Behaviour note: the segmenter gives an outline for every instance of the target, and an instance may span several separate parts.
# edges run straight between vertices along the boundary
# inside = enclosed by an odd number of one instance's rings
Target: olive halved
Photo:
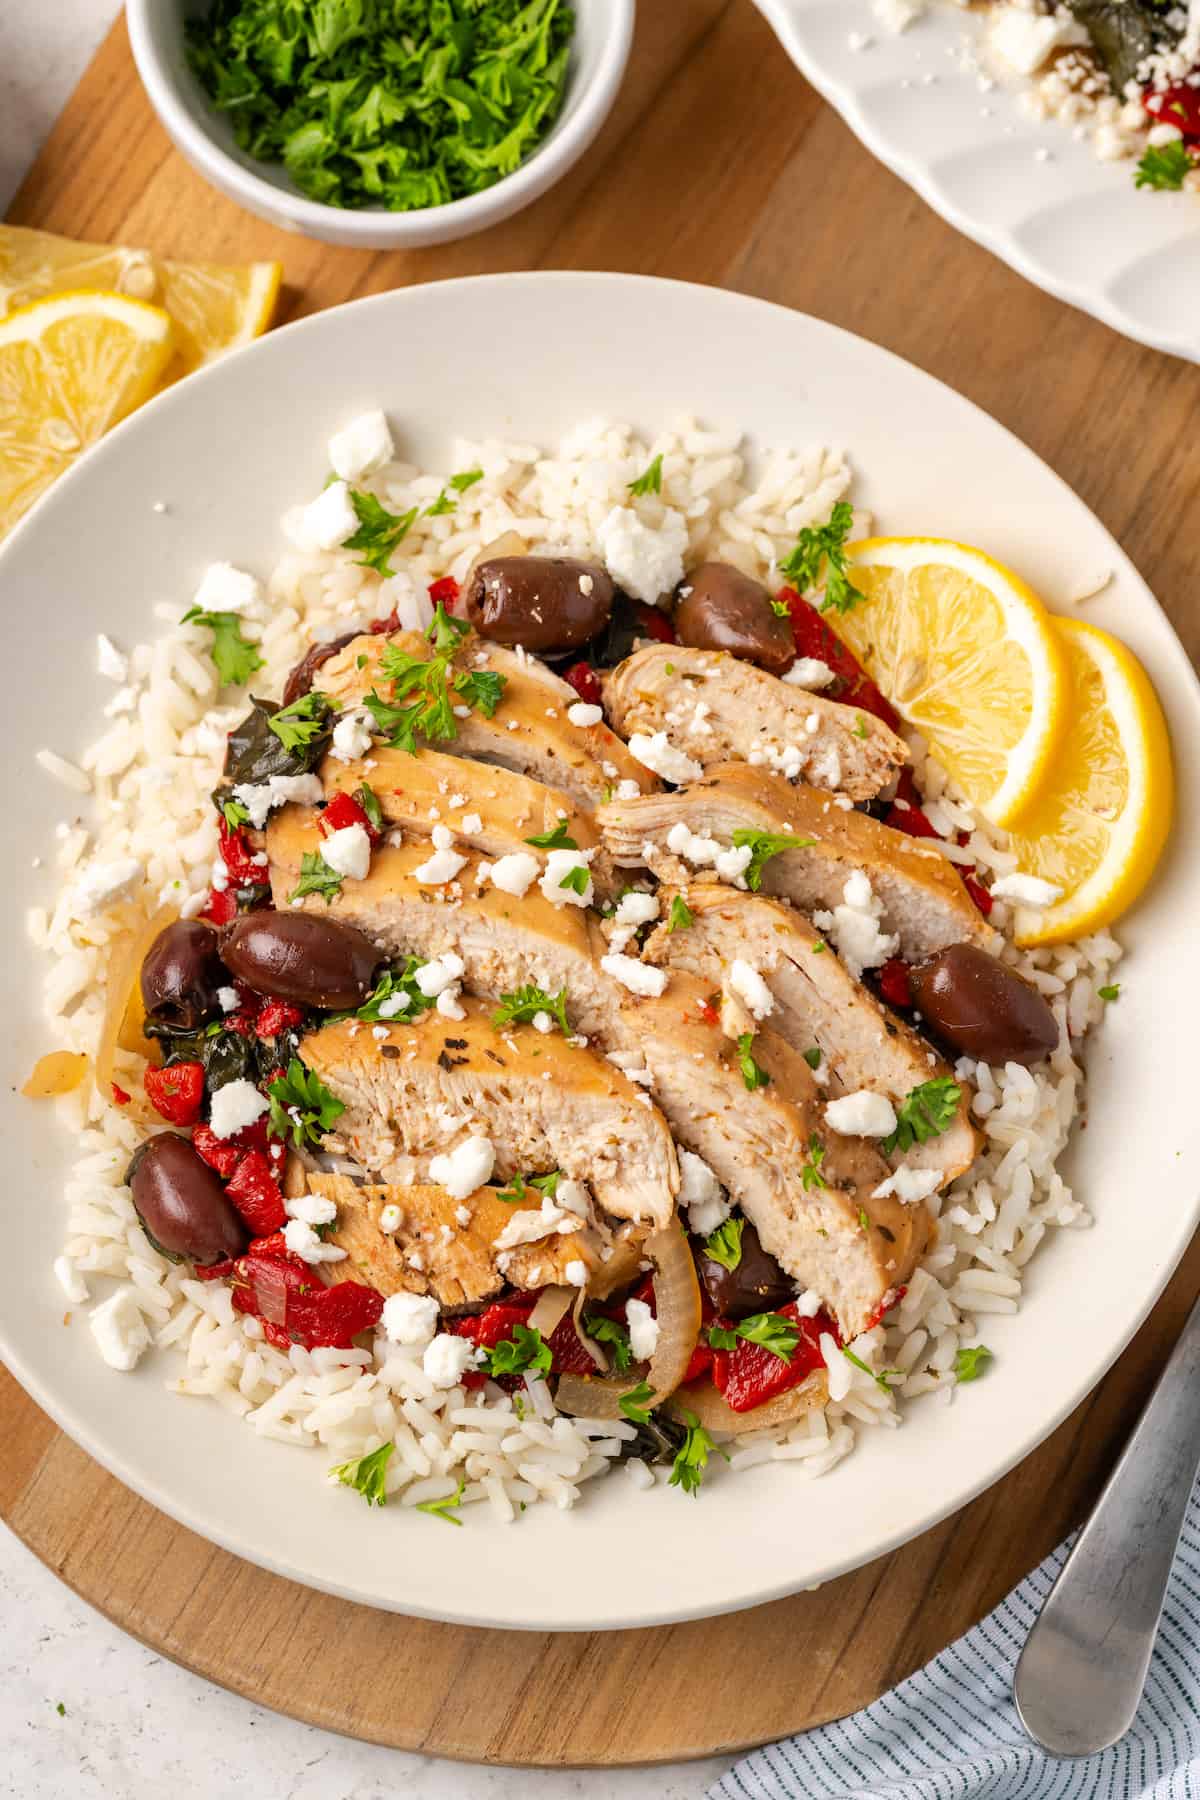
[[[966,942],[952,945],[909,969],[910,990],[924,1020],[943,1041],[970,1058],[991,1064],[1016,1063],[1033,1064],[1050,1054],[1058,1044],[1059,1030],[1053,1012],[1041,994],[1029,982],[985,950]]]
[[[795,660],[795,643],[789,618],[775,613],[768,589],[732,564],[714,561],[705,563],[689,574],[678,590],[674,622],[679,641],[690,647],[722,651],[753,663],[771,673],[781,675]]]
[[[188,1139],[165,1131],[138,1147],[127,1174],[135,1209],[153,1245],[172,1258],[184,1257],[203,1267],[242,1254],[249,1241],[249,1232],[214,1170],[205,1163]]]
[[[356,631],[351,631],[311,646],[304,656],[290,671],[283,691],[282,706],[289,706],[296,700],[311,692],[316,674],[323,665],[342,650],[360,634]]]
[[[478,633],[492,641],[537,652],[577,648],[596,636],[608,619],[616,589],[611,577],[601,565],[565,557],[501,556],[476,564],[464,596],[466,615]]]
[[[271,995],[299,1005],[338,1010],[357,1008],[371,991],[375,972],[385,956],[358,928],[314,914],[263,910],[244,914],[226,928],[221,941],[221,955],[227,968],[256,992]]]
[[[143,961],[140,973],[141,996],[146,1013],[171,1030],[193,1031],[221,1010],[217,990],[230,984],[228,974],[222,963],[217,932],[199,919],[173,921],[156,937]]]
[[[773,1257],[763,1249],[754,1226],[747,1219],[743,1224],[740,1242],[740,1257],[736,1268],[729,1269],[700,1250],[697,1261],[700,1279],[719,1316],[737,1320],[759,1313],[776,1310],[796,1298],[796,1287]]]

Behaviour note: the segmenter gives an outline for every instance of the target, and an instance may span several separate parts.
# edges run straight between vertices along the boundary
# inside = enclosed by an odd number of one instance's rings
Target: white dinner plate
[[[977,74],[960,55],[964,38],[982,37],[983,19],[951,7],[933,11],[897,34],[880,24],[870,0],[754,0],[805,77],[834,105],[862,142],[952,225],[999,256],[1036,285],[1148,346],[1200,362],[1200,202],[1195,195],[1137,191],[1131,162],[1103,163],[1061,123],[1033,119],[1018,102],[1019,81],[981,94]]]
[[[1194,1007],[1200,958],[1194,926],[1200,891],[1195,811],[1200,714],[1196,681],[1170,626],[1116,542],[1044,464],[990,418],[918,370],[828,324],[750,299],[706,288],[615,275],[532,273],[449,282],[379,295],[289,326],[174,387],[113,433],[41,502],[0,553],[0,588],[6,619],[5,730],[9,859],[0,912],[8,963],[2,1048],[5,1218],[0,1350],[19,1380],[72,1437],[130,1487],[201,1535],[284,1575],[365,1603],[473,1624],[569,1629],[639,1626],[748,1606],[824,1580],[906,1542],[998,1479],[1063,1419],[1118,1356],[1162,1288],[1197,1223]],[[1069,1168],[1097,1223],[1044,1246],[1029,1271],[1021,1315],[988,1322],[995,1366],[949,1406],[918,1400],[897,1432],[873,1431],[831,1476],[809,1483],[794,1465],[774,1464],[710,1483],[697,1499],[665,1486],[638,1494],[620,1472],[588,1488],[571,1514],[539,1506],[507,1528],[478,1506],[458,1531],[398,1507],[373,1511],[324,1481],[323,1454],[261,1439],[219,1406],[167,1393],[168,1355],[148,1355],[132,1376],[99,1361],[81,1308],[67,1327],[51,1266],[64,1230],[60,1183],[73,1148],[45,1109],[18,1095],[35,1055],[51,1047],[39,1007],[40,961],[23,940],[25,908],[50,899],[54,823],[78,808],[33,762],[40,744],[75,754],[102,729],[94,634],[104,629],[126,645],[152,632],[155,602],[188,603],[204,566],[219,557],[267,574],[286,505],[321,488],[330,431],[377,403],[389,410],[402,454],[444,468],[455,434],[546,440],[599,411],[650,431],[685,410],[720,428],[745,427],[752,445],[846,442],[860,474],[855,494],[886,532],[942,533],[977,543],[1019,570],[1054,604],[1082,569],[1112,568],[1115,579],[1087,616],[1122,633],[1152,673],[1173,727],[1180,781],[1178,829],[1160,878],[1121,932],[1132,953],[1090,1058],[1089,1121]]]

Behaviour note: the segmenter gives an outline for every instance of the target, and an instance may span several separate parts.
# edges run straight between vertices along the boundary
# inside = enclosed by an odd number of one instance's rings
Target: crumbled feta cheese
[[[577,1287],[582,1288],[586,1287],[589,1276],[588,1266],[582,1259],[572,1259],[565,1264],[564,1272],[567,1282]]]
[[[103,632],[97,638],[97,667],[100,674],[118,684],[124,684],[128,678],[129,660]]]
[[[664,992],[667,978],[664,970],[641,962],[622,953],[612,953],[600,957],[600,967],[611,977],[631,992],[639,996],[658,997]]]
[[[452,1334],[443,1333],[435,1336],[425,1349],[422,1361],[423,1371],[438,1389],[449,1389],[459,1385],[463,1374],[478,1363],[476,1349],[469,1339]]]
[[[619,928],[637,928],[659,918],[660,904],[656,896],[638,890],[625,895],[618,903],[612,922]]]
[[[239,613],[244,615],[255,608],[261,592],[260,584],[255,576],[226,562],[217,562],[207,568],[193,597],[193,604],[202,611]]]
[[[456,1021],[460,1021],[466,1018],[466,1011],[460,1003],[460,987],[458,983],[442,990],[437,997],[436,1008],[439,1016]]]
[[[406,991],[400,990],[388,996],[378,1003],[378,1011],[380,1019],[393,1019],[408,1009],[411,1004],[411,997]]]
[[[83,1304],[89,1300],[89,1291],[86,1283],[77,1267],[64,1255],[60,1255],[53,1263],[54,1273],[67,1299],[73,1304]]]
[[[1016,71],[1027,76],[1035,74],[1055,51],[1068,46],[1086,46],[1090,42],[1087,30],[1061,10],[1038,15],[1015,3],[993,7],[989,22],[989,32],[992,48]]]
[[[634,733],[629,740],[628,747],[634,758],[665,780],[680,786],[696,780],[703,774],[702,765],[684,752],[671,745],[664,729],[652,734]]]
[[[733,847],[720,851],[715,860],[715,869],[718,876],[726,882],[736,883],[742,879],[753,858],[753,850],[750,846]]]
[[[887,1096],[867,1089],[860,1089],[828,1103],[825,1110],[825,1119],[830,1128],[841,1135],[857,1136],[886,1137],[896,1129],[897,1121],[893,1105]]]
[[[716,839],[695,835],[684,821],[678,821],[670,828],[667,838],[667,847],[671,852],[696,866],[715,865],[722,848]]]
[[[626,1302],[626,1319],[629,1331],[630,1347],[634,1361],[647,1361],[653,1356],[658,1342],[660,1329],[658,1320],[652,1313],[648,1303],[632,1298]]]
[[[681,1148],[678,1153],[681,1180],[679,1205],[688,1211],[689,1228],[695,1236],[707,1237],[730,1216],[732,1205],[724,1195],[715,1173],[699,1155]]]
[[[600,706],[580,701],[569,706],[567,710],[567,718],[574,727],[586,728],[599,724],[603,718],[603,710]]]
[[[534,1029],[543,1034],[548,1034],[554,1030],[555,1022],[551,1014],[543,1010],[539,1010],[533,1016],[531,1023]]]
[[[770,989],[758,970],[741,958],[735,958],[731,966],[729,976],[729,990],[741,1001],[756,1020],[765,1019],[773,1010],[774,999]]]
[[[554,1203],[564,1212],[571,1213],[585,1220],[590,1218],[591,1211],[588,1190],[582,1182],[569,1178],[562,1178],[557,1185],[554,1196]]]
[[[267,1101],[249,1080],[242,1078],[227,1083],[217,1089],[212,1097],[210,1112],[210,1127],[216,1137],[223,1139],[236,1135],[253,1124],[269,1110]]]
[[[556,849],[548,852],[545,870],[539,883],[541,893],[557,907],[569,904],[581,907],[587,906],[594,897],[594,885],[587,865],[595,855],[595,851]],[[581,892],[574,886],[563,886],[564,881],[581,868],[587,878]]]
[[[379,1229],[387,1235],[393,1235],[400,1227],[403,1221],[402,1209],[396,1203],[389,1203],[382,1207],[379,1216]]]
[[[357,416],[328,440],[328,454],[330,465],[337,476],[348,483],[356,483],[391,460],[394,454],[394,444],[387,420],[382,410],[374,409]]]
[[[323,1242],[311,1224],[300,1218],[290,1218],[282,1230],[286,1249],[309,1265],[338,1262],[346,1258],[347,1252],[339,1246]]]
[[[831,684],[835,678],[834,671],[823,660],[807,657],[798,657],[791,667],[782,676],[783,682],[810,691],[820,690]]]
[[[881,931],[880,924],[884,911],[882,903],[874,894],[869,880],[862,871],[854,871],[843,886],[843,901],[829,914],[823,915],[819,929],[827,930],[843,963],[854,978],[860,978],[864,970],[880,966],[896,953],[899,946],[899,937]]]
[[[401,1345],[425,1347],[436,1335],[439,1313],[438,1303],[433,1297],[405,1292],[399,1292],[389,1296],[384,1303],[380,1324],[388,1340]]]
[[[515,1211],[494,1241],[494,1247],[500,1252],[556,1234],[571,1234],[583,1228],[584,1220],[574,1213],[566,1211],[545,1195],[539,1208],[521,1207]]]
[[[373,741],[370,715],[364,711],[358,710],[345,713],[339,718],[333,729],[331,749],[334,758],[345,763],[363,758],[369,753]]]
[[[615,799],[623,801],[637,799],[641,793],[641,789],[637,781],[632,778],[623,778],[618,782],[615,792]]]
[[[319,778],[314,773],[296,776],[272,776],[263,784],[235,784],[232,795],[247,809],[250,824],[257,829],[263,829],[271,810],[286,803],[315,804],[323,798],[323,789]]]
[[[345,481],[339,480],[327,487],[320,496],[304,508],[295,524],[293,534],[299,548],[310,551],[331,551],[340,547],[357,531],[359,522]]]
[[[110,862],[93,862],[85,870],[72,888],[71,901],[73,912],[80,917],[89,916],[102,910],[116,899],[125,897],[131,888],[144,877],[143,863],[134,858],[120,858]]]
[[[794,1303],[798,1318],[813,1318],[821,1309],[821,1298],[813,1289],[807,1289],[798,1295]]]
[[[892,1195],[905,1204],[913,1204],[926,1198],[935,1191],[939,1184],[939,1173],[935,1170],[919,1170],[902,1165],[873,1191],[873,1198],[882,1198]]]
[[[501,856],[491,867],[491,881],[493,886],[515,897],[522,898],[537,876],[540,864],[536,856],[526,852],[515,852]]]
[[[469,859],[452,849],[453,835],[447,827],[439,824],[434,826],[432,836],[434,851],[430,858],[413,871],[416,880],[423,885],[443,885],[456,877]]]
[[[337,1216],[337,1207],[335,1202],[327,1196],[307,1193],[293,1198],[284,1198],[284,1209],[288,1217],[299,1220],[312,1227],[334,1223]]]
[[[647,526],[632,507],[615,507],[599,524],[597,539],[603,561],[617,585],[633,598],[652,604],[679,584],[683,576],[683,558],[688,546],[687,524],[682,514],[670,508],[664,510],[662,523],[657,529]]]
[[[1037,877],[1018,872],[1002,876],[993,882],[991,892],[994,898],[1011,901],[1020,906],[1036,909],[1043,909],[1051,906],[1062,897],[1063,888]]]
[[[491,1140],[481,1135],[474,1134],[467,1137],[449,1152],[433,1157],[429,1166],[429,1176],[432,1181],[444,1187],[455,1200],[464,1200],[490,1179],[495,1165],[495,1151]]]
[[[477,811],[463,816],[458,827],[462,833],[468,835],[479,835],[483,829],[483,822],[481,816]]]
[[[356,880],[364,880],[369,871],[371,854],[370,839],[365,827],[360,823],[356,822],[331,833],[321,841],[321,854],[328,867],[338,874]]]
[[[433,998],[441,994],[444,990],[460,980],[465,972],[464,958],[453,952],[448,952],[434,958],[418,969],[414,978],[418,990],[427,998]]]
[[[120,1288],[89,1313],[89,1324],[102,1358],[111,1367],[122,1372],[131,1372],[150,1343],[150,1332],[143,1314],[137,1302],[135,1289],[128,1285]]]
[[[237,988],[230,986],[222,986],[217,989],[217,998],[223,1012],[227,1014],[237,1011],[241,1003]]]

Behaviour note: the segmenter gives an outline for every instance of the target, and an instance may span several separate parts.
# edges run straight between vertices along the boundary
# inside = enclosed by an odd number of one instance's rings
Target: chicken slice
[[[816,949],[823,940],[801,914],[784,902],[711,883],[692,883],[684,895],[694,921],[689,928],[672,932],[660,924],[645,948],[645,960],[700,976],[708,987],[730,991],[730,973],[735,960],[745,962],[764,979],[775,1003],[767,1017],[770,1027],[801,1053],[820,1053],[814,1079],[830,1098],[863,1089],[884,1093],[895,1102],[926,1081],[953,1073],[923,1038],[852,977],[831,949]],[[963,1083],[956,1119],[938,1136],[890,1157],[892,1165],[937,1172],[942,1187],[964,1172],[974,1160],[980,1139],[969,1119],[970,1089]]]
[[[555,1032],[544,1033],[527,1024],[496,1029],[491,1004],[464,999],[461,1022],[430,1011],[411,1025],[370,1025],[342,1019],[303,1039],[299,1054],[345,1107],[334,1134],[357,1161],[386,1178],[410,1179],[413,1162],[421,1179],[428,1179],[430,1161],[474,1135],[489,1138],[494,1150],[496,1175],[507,1180],[519,1172],[557,1170],[588,1185],[600,1207],[617,1218],[646,1220],[661,1228],[671,1217],[680,1180],[674,1146],[662,1117],[646,1095],[602,1057]]]
[[[813,844],[775,854],[762,867],[762,890],[788,899],[803,909],[832,909],[841,903],[846,880],[857,871],[866,875],[883,906],[886,928],[899,936],[901,955],[915,961],[965,940],[991,949],[999,939],[975,906],[953,865],[941,853],[861,812],[843,809],[816,788],[790,784],[770,771],[733,762],[715,769],[687,789],[607,804],[596,815],[601,833],[616,862],[635,865],[644,862],[646,845],[666,853],[671,830],[682,822],[694,835],[730,845],[735,829],[812,838]]]
[[[801,1287],[815,1290],[849,1339],[864,1329],[891,1290],[906,1281],[929,1240],[933,1220],[924,1204],[906,1205],[873,1192],[891,1173],[876,1149],[862,1139],[838,1137],[823,1124],[824,1101],[802,1056],[768,1027],[759,1027],[751,1047],[754,1060],[769,1077],[769,1085],[748,1089],[739,1065],[738,1051],[702,1010],[708,991],[705,983],[680,972],[662,998],[640,1001],[637,1011],[652,1089],[678,1142],[703,1158],[755,1226],[763,1246]]]
[[[493,718],[474,709],[456,719],[457,737],[438,740],[439,750],[449,755],[473,758],[521,773],[563,791],[585,809],[598,805],[620,780],[633,779],[642,791],[651,791],[659,784],[606,724],[574,725],[567,714],[580,701],[577,692],[534,659],[470,635],[464,640],[453,661],[459,670],[487,669],[504,676],[506,685]],[[429,660],[432,647],[423,635],[401,630],[388,636],[366,635],[354,639],[321,669],[320,687],[341,709],[352,709],[374,690],[390,703],[392,688],[381,672],[380,661],[389,643],[421,660]]]
[[[632,654],[603,680],[604,701],[610,718],[627,742],[636,734],[665,733],[670,744],[704,767],[733,760],[763,762],[820,788],[842,792],[857,801],[871,798],[887,786],[910,757],[903,741],[876,717],[802,689],[726,653],[658,643]]]
[[[403,1292],[432,1295],[445,1313],[463,1312],[501,1292],[507,1282],[524,1289],[571,1282],[566,1269],[572,1261],[582,1262],[590,1275],[600,1267],[601,1235],[582,1220],[567,1219],[573,1227],[566,1233],[553,1228],[544,1237],[508,1250],[496,1250],[496,1241],[517,1213],[541,1211],[541,1201],[510,1204],[497,1198],[501,1190],[486,1185],[460,1202],[434,1183],[359,1185],[344,1175],[309,1175],[306,1190],[335,1201],[339,1215],[326,1240],[347,1250],[347,1260],[322,1266],[331,1279],[358,1279],[385,1295]],[[394,1231],[384,1231],[380,1218],[385,1207],[396,1207],[401,1221]]]

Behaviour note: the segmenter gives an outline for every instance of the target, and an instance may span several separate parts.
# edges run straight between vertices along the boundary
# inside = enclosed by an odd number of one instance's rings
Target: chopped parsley
[[[754,1091],[770,1084],[770,1076],[756,1061],[753,1055],[754,1033],[748,1032],[738,1036],[736,1046],[738,1063],[746,1090]]]
[[[826,1153],[823,1145],[815,1132],[810,1134],[808,1145],[808,1159],[801,1165],[800,1176],[802,1186],[805,1190],[824,1189],[828,1184],[820,1169]]]
[[[863,714],[860,712],[856,714],[856,721],[853,734],[860,739],[866,739],[868,735],[868,727],[866,719]]]
[[[869,1376],[885,1392],[891,1392],[891,1386],[885,1378],[886,1374],[893,1371],[878,1372],[871,1369],[865,1361],[847,1347],[842,1346],[842,1352],[846,1359],[855,1367]]]
[[[827,948],[826,943],[822,940],[818,940],[812,946],[812,954],[817,955],[825,952]]]
[[[770,604],[773,612],[776,616],[783,617],[790,617],[790,607],[787,601],[777,598],[771,600]]]
[[[382,831],[384,823],[382,810],[378,797],[370,784],[363,782],[354,792],[352,797],[361,808],[374,831]]]
[[[333,1015],[340,1018],[352,1018],[367,1022],[377,1022],[390,1019],[408,1020],[436,1006],[436,997],[424,994],[416,983],[416,975],[425,964],[423,959],[410,955],[402,970],[388,969],[380,976],[374,989],[360,1007],[353,1012]],[[394,1004],[400,994],[408,996],[403,1005]]]
[[[369,1505],[384,1506],[387,1502],[385,1483],[386,1469],[395,1448],[394,1442],[386,1442],[373,1451],[330,1469],[331,1478],[358,1491]]]
[[[451,671],[453,657],[470,627],[449,617],[440,601],[425,636],[434,650],[429,658],[416,657],[396,644],[387,645],[380,660],[381,677],[392,684],[392,702],[387,702],[374,690],[363,701],[390,746],[414,753],[418,736],[433,740],[455,739],[459,732],[454,710],[456,700],[493,717],[503,695],[506,677],[489,670]],[[396,703],[409,698],[408,706]]]
[[[734,1350],[739,1339],[757,1345],[786,1362],[790,1362],[799,1340],[799,1330],[794,1322],[775,1312],[766,1312],[747,1317],[730,1327],[709,1326],[706,1339],[712,1347],[727,1350]]]
[[[343,876],[328,865],[319,851],[302,853],[300,880],[288,896],[289,904],[314,893],[321,894],[329,905],[342,890]]]
[[[193,606],[183,616],[181,623],[195,623],[212,631],[211,656],[222,685],[245,685],[253,673],[265,665],[256,645],[243,636],[240,615],[226,611],[212,612]]]
[[[372,493],[352,488],[348,490],[359,528],[345,541],[344,548],[362,552],[358,559],[360,566],[372,568],[386,578],[395,574],[390,562],[391,556],[410,530],[419,514],[419,508],[413,507],[401,515],[392,514]]]
[[[328,697],[317,691],[312,691],[269,715],[266,722],[269,728],[287,751],[293,753],[307,749],[326,729],[327,721],[333,709]]]
[[[777,834],[740,827],[731,834],[734,848],[749,848],[753,855],[743,874],[748,888],[753,892],[759,892],[761,885],[763,868],[767,861],[787,850],[811,847],[817,841],[813,838],[787,834]]]
[[[714,1451],[730,1462],[729,1454],[717,1446],[694,1412],[680,1407],[681,1417],[687,1428],[686,1435],[675,1458],[668,1485],[680,1487],[683,1492],[693,1495],[698,1493],[709,1458]]]
[[[454,1494],[416,1504],[415,1510],[443,1520],[461,1528],[463,1522],[452,1510],[460,1505],[465,1488],[465,1479],[460,1477]]]
[[[527,984],[514,992],[502,995],[499,1006],[492,1016],[493,1025],[498,1029],[513,1024],[530,1023],[538,1012],[546,1012],[556,1021],[565,1036],[573,1035],[566,1011],[567,990],[565,986],[554,997],[535,985]]]
[[[742,1236],[745,1225],[744,1217],[729,1217],[704,1240],[702,1253],[730,1271],[736,1270],[740,1264],[742,1252]]]
[[[1097,990],[1099,997],[1106,1002],[1112,1002],[1118,999],[1121,991],[1120,984],[1106,984]]]
[[[993,1360],[993,1353],[984,1344],[960,1349],[955,1357],[954,1372],[958,1384],[974,1381],[979,1378],[987,1364]]]
[[[869,1216],[864,1208],[860,1206],[857,1211],[857,1221],[860,1229],[864,1235],[869,1235],[871,1227],[871,1222]]]
[[[579,849],[577,841],[568,833],[566,819],[560,819],[552,830],[524,839],[528,844],[534,847],[544,849]]]
[[[484,190],[514,172],[536,149],[558,118],[566,86],[575,10],[561,0],[495,0],[429,4],[429,0],[387,0],[387,5],[342,0],[219,0],[185,28],[189,68],[217,112],[227,116],[240,151],[259,161],[281,164],[308,199],[335,207],[402,212],[442,205]]]
[[[297,1057],[289,1061],[286,1072],[271,1082],[267,1089],[270,1131],[282,1139],[290,1137],[295,1148],[300,1149],[307,1143],[318,1145],[345,1108],[313,1071],[307,1069]]]
[[[643,1380],[618,1398],[618,1405],[621,1412],[628,1421],[636,1425],[645,1425],[648,1421],[651,1408],[646,1404],[654,1399],[654,1391],[648,1382]]]
[[[1179,191],[1188,175],[1200,166],[1200,162],[1190,154],[1181,140],[1176,140],[1168,144],[1147,148],[1137,166],[1134,176],[1135,186],[1139,189],[1147,188],[1162,191]]]
[[[636,496],[644,496],[651,493],[657,495],[661,493],[662,479],[662,454],[658,453],[651,461],[642,474],[633,481],[627,484],[630,494]]]
[[[955,1118],[961,1098],[961,1088],[949,1076],[935,1078],[912,1089],[896,1108],[897,1128],[882,1140],[882,1150],[886,1155],[897,1149],[907,1151],[916,1143],[922,1144],[945,1131]]]
[[[239,801],[234,798],[223,798],[218,806],[226,825],[230,831],[236,830],[241,825],[249,822],[250,815],[248,809]]]
[[[581,896],[586,893],[590,879],[589,871],[586,865],[579,864],[572,867],[558,883],[559,889],[567,889]]]
[[[668,932],[673,933],[678,930],[690,928],[694,922],[694,915],[682,895],[676,894],[672,899],[668,919]]]
[[[583,1330],[598,1343],[609,1345],[612,1350],[614,1367],[617,1373],[624,1373],[631,1367],[632,1353],[629,1332],[619,1322],[600,1315],[584,1315]]]
[[[543,1175],[527,1177],[518,1172],[508,1187],[497,1191],[496,1198],[507,1204],[516,1205],[526,1202],[534,1190],[545,1198],[554,1199],[562,1176],[562,1171],[556,1170]]]
[[[425,509],[425,516],[429,517],[440,516],[453,511],[458,501],[446,490],[453,489],[458,496],[484,477],[484,472],[480,467],[451,476],[447,485],[441,491],[433,503]]]
[[[510,1339],[501,1340],[484,1352],[479,1365],[489,1376],[520,1374],[544,1377],[552,1370],[552,1354],[540,1331],[517,1322]]]
[[[780,567],[780,574],[802,593],[816,586],[824,566],[825,590],[819,611],[849,612],[866,597],[851,583],[846,564],[846,539],[853,525],[853,509],[844,499],[833,506],[829,520],[821,526],[803,528],[792,551]]]
[[[821,1064],[823,1055],[821,1048],[817,1046],[813,1046],[803,1052],[804,1060],[814,1072]]]

